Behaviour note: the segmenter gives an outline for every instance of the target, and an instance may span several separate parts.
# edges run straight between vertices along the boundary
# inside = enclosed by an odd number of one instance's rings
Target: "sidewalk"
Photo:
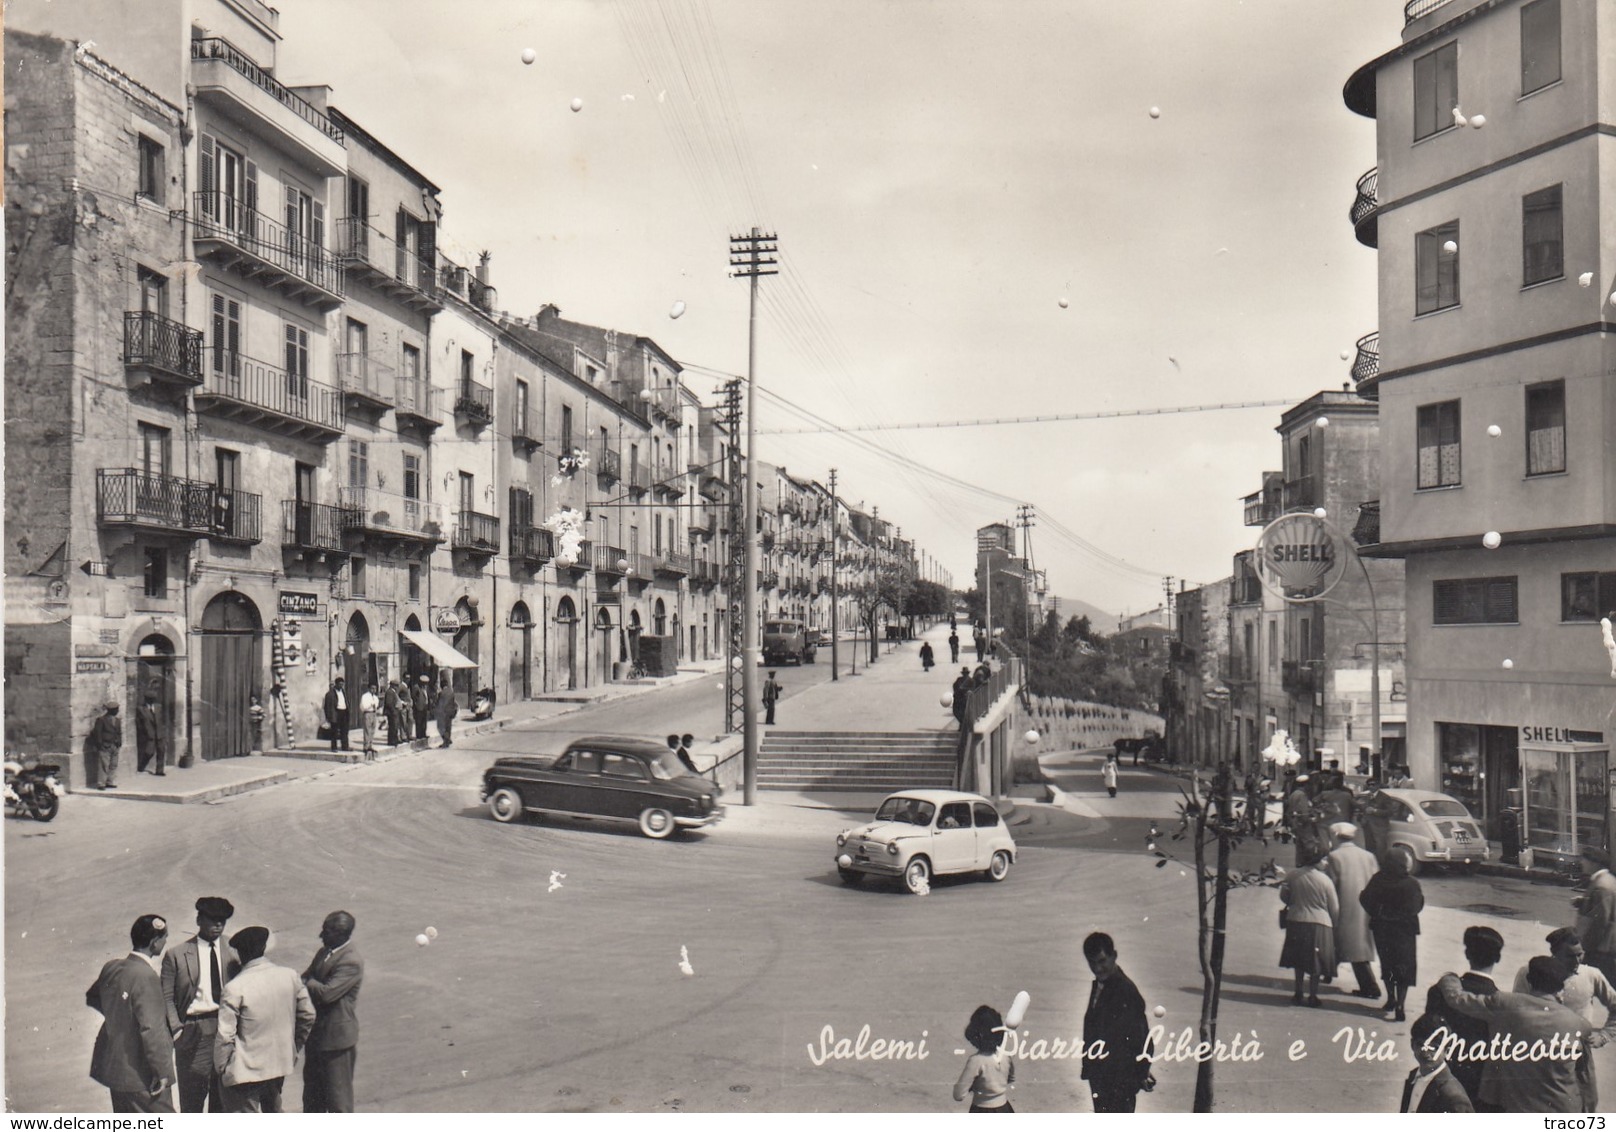
[[[959,669],[948,664],[947,622],[923,631],[915,640],[880,643],[881,658],[873,667],[867,664],[868,641],[862,643],[856,676],[850,672],[851,651],[845,642],[841,650],[840,678],[808,689],[780,703],[776,716],[776,729],[794,731],[915,731],[954,732],[958,729],[951,712],[951,688]],[[929,640],[938,659],[929,673],[923,670],[918,655],[921,642]],[[819,650],[819,664],[829,661],[828,649]],[[961,649],[961,665],[967,662],[967,650]],[[975,651],[969,653],[973,669]]]
[[[330,773],[352,766],[367,765],[360,750],[331,752],[329,742],[310,738],[287,748],[267,750],[264,754],[215,760],[198,760],[189,768],[170,767],[162,779],[127,768],[119,787],[106,791],[77,791],[98,797],[184,804],[203,803],[292,780]],[[482,734],[567,714],[599,702],[644,694],[665,686],[704,679],[723,671],[722,659],[681,665],[676,676],[644,679],[555,694],[551,698],[498,705],[494,719],[477,722],[457,720],[454,731],[455,738]],[[438,743],[435,738],[392,747],[379,744],[374,762],[384,762],[412,755]],[[350,741],[362,741],[362,732],[355,728]]]

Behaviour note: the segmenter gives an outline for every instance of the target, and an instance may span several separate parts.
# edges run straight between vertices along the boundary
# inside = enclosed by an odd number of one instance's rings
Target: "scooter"
[[[4,799],[19,815],[30,814],[36,821],[49,822],[58,814],[60,801],[60,787],[55,776],[59,769],[57,765],[40,763],[25,767],[20,763],[8,760],[4,764],[5,778]]]

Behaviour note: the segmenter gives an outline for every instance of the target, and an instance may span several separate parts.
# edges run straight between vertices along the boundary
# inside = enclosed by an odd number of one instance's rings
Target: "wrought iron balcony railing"
[[[500,539],[500,519],[495,516],[462,509],[458,514],[453,534],[452,548],[473,553],[492,555],[498,552]]]
[[[1378,228],[1377,217],[1379,208],[1378,193],[1378,165],[1364,173],[1356,183],[1356,196],[1348,214],[1359,242],[1374,248],[1378,245]]]
[[[629,486],[632,490],[643,491],[647,488],[649,483],[647,467],[643,462],[632,459],[629,463]]]
[[[283,545],[300,549],[344,553],[344,545],[343,534],[353,523],[349,510],[344,507],[299,500],[283,500]]]
[[[178,322],[147,311],[125,311],[124,316],[124,362],[127,368],[145,370],[157,377],[192,385],[199,384],[202,379],[203,334]]]
[[[224,38],[206,37],[191,40],[191,58],[196,59],[221,60],[341,146],[345,144],[343,131],[313,105],[290,90]]]
[[[212,540],[249,544],[261,542],[262,523],[261,519],[262,501],[259,495],[238,490],[216,489],[214,493],[213,522],[209,535]]]
[[[534,565],[541,565],[554,557],[554,537],[552,532],[545,528],[520,525],[513,525],[511,529],[510,556]]]
[[[336,223],[336,256],[352,269],[362,269],[371,282],[394,295],[424,309],[442,309],[438,295],[438,274],[431,258],[417,254],[391,236],[373,227],[362,217],[346,217]]]
[[[690,574],[692,561],[689,554],[674,552],[670,552],[655,558],[655,571],[671,575],[686,576]]]
[[[341,505],[350,511],[348,528],[376,535],[438,543],[443,540],[443,510],[440,504],[376,488],[347,486],[340,490]]]
[[[562,547],[561,540],[557,537],[556,544],[557,556],[555,560],[557,568],[580,571],[588,571],[592,568],[593,558],[593,546],[589,540],[579,540],[576,558],[569,560],[562,557]]]
[[[1278,516],[1280,510],[1269,492],[1259,491],[1243,498],[1244,518],[1244,525],[1249,527],[1266,525]]]
[[[597,544],[592,547],[591,559],[595,572],[621,576],[628,572],[629,564],[625,551],[620,548],[603,544]]]
[[[1408,0],[1404,7],[1405,26],[1410,23],[1442,7],[1451,0]]]
[[[379,406],[392,407],[397,398],[397,377],[393,367],[365,353],[344,353],[337,355],[337,368],[340,385],[345,395],[355,397]]]
[[[1361,387],[1366,383],[1372,382],[1380,376],[1379,334],[1377,329],[1361,338],[1356,342],[1356,354],[1350,371],[1355,384]]]
[[[621,478],[621,455],[619,451],[606,445],[599,445],[596,457],[596,469],[598,477],[603,480],[615,482]]]
[[[1310,695],[1319,690],[1321,683],[1315,662],[1309,661],[1283,660],[1282,665],[1282,688],[1287,692],[1295,694]]]
[[[531,410],[522,411],[512,408],[511,435],[513,443],[530,449],[542,446],[542,438],[535,415]]]
[[[97,470],[97,518],[102,524],[130,526],[196,537],[210,533],[213,528],[215,487],[211,484],[135,468]]]
[[[636,552],[630,552],[627,556],[628,564],[628,576],[639,581],[650,581],[654,575],[656,568],[655,560],[652,555]]]
[[[424,378],[401,378],[397,384],[396,415],[406,423],[412,423],[428,431],[435,429],[442,423],[440,406],[443,391],[434,387]]]
[[[1283,491],[1284,499],[1284,506],[1287,511],[1301,509],[1310,509],[1318,506],[1320,502],[1316,477],[1309,475],[1285,482]]]
[[[1379,500],[1361,502],[1359,512],[1351,534],[1355,543],[1360,546],[1371,546],[1379,544],[1381,540],[1381,509]]]
[[[208,363],[202,388],[197,391],[198,409],[216,404],[223,412],[273,427],[282,422],[294,428],[335,435],[343,431],[346,419],[342,394],[337,389],[237,353],[221,350],[216,342],[208,352]]]
[[[458,386],[455,407],[456,416],[464,416],[479,428],[493,421],[493,389],[476,381],[462,380]]]
[[[195,192],[191,217],[197,241],[219,242],[249,254],[259,269],[272,269],[286,276],[304,281],[338,300],[343,296],[342,264],[319,244],[303,235],[294,233],[255,209],[248,208],[240,198],[218,190]]]

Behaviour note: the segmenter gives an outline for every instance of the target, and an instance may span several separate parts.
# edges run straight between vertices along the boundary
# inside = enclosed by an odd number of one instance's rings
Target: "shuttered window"
[[[1561,620],[1569,622],[1594,622],[1603,617],[1616,617],[1616,572],[1581,572],[1562,574],[1562,607]]]
[[[1417,409],[1417,487],[1421,489],[1454,486],[1460,484],[1460,404],[1457,400],[1422,406]]]
[[[1566,427],[1564,381],[1557,380],[1528,386],[1525,394],[1526,437],[1527,443],[1526,468],[1527,476],[1566,472]]]
[[[1515,576],[1503,577],[1437,580],[1433,582],[1433,623],[1437,625],[1481,624],[1518,624],[1518,580]]]

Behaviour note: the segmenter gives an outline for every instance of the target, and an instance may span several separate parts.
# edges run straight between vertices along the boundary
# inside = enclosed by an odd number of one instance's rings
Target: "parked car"
[[[721,820],[726,809],[717,801],[721,789],[713,782],[691,774],[667,745],[632,737],[593,737],[576,740],[557,758],[523,756],[498,758],[484,774],[481,794],[496,822],[517,822],[526,812],[636,822],[645,836],[662,840],[680,829],[706,826]]]
[[[763,662],[768,665],[811,663],[815,661],[816,641],[810,640],[807,629],[801,621],[788,619],[769,620],[764,624],[761,643]]]
[[[1362,822],[1366,847],[1377,854],[1395,845],[1405,846],[1414,858],[1416,868],[1423,863],[1470,865],[1489,860],[1490,847],[1477,822],[1462,803],[1450,796],[1433,791],[1405,788],[1383,788],[1365,801]]]
[[[836,863],[842,882],[857,885],[865,875],[899,878],[911,893],[926,892],[932,876],[979,872],[992,881],[1004,881],[1016,856],[1016,846],[994,805],[981,795],[945,790],[921,789],[893,793],[881,803],[871,823],[838,833]]]

